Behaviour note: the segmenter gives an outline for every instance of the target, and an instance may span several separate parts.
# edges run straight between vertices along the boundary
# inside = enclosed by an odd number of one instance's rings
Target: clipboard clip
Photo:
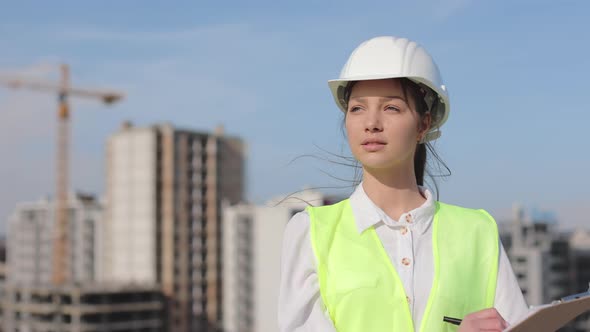
[[[589,287],[587,291],[585,292],[575,294],[567,296],[564,297],[559,300],[560,303],[566,302],[582,298],[589,297],[590,297],[590,284],[589,282]]]

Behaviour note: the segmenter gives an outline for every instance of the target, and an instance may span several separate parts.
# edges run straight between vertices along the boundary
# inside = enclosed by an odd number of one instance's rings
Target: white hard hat
[[[432,117],[431,128],[421,142],[426,142],[440,137],[440,128],[447,119],[450,111],[449,97],[437,66],[432,58],[425,49],[416,43],[407,39],[388,36],[373,38],[364,42],[353,51],[341,72],[339,78],[328,82],[334,98],[341,111],[346,112],[347,104],[344,94],[349,82],[356,81],[395,78],[407,78],[420,85],[429,87],[432,91],[427,91],[425,99]]]

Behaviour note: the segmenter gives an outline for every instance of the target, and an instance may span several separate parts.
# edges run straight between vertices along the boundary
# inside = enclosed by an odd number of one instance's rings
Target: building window
[[[525,257],[517,257],[516,260],[518,263],[525,263],[527,262],[527,258]]]

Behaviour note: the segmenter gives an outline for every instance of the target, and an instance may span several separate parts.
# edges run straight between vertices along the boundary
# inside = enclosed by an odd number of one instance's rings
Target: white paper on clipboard
[[[503,331],[518,332],[534,331],[541,332],[554,332],[565,325],[576,317],[585,312],[590,311],[590,289],[588,292],[577,294],[563,298],[562,300],[552,304],[547,304],[531,309],[528,314],[519,321]]]

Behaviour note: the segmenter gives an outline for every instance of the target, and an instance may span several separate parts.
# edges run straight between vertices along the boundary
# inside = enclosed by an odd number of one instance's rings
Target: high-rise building
[[[54,221],[55,202],[45,199],[36,202],[19,203],[8,221],[7,252],[7,265],[10,271],[7,277],[7,283],[22,285],[43,285],[51,283],[54,239]],[[102,207],[94,196],[82,194],[70,195],[68,205],[69,221],[68,230],[69,250],[67,263],[69,279],[75,283],[94,281],[99,273],[100,265],[98,252],[100,251],[100,232],[102,213]]]
[[[580,230],[572,233],[558,230],[557,219],[550,214],[544,213],[526,212],[520,205],[514,205],[513,217],[509,224],[500,224],[502,241],[510,259],[513,269],[526,300],[531,305],[538,305],[551,302],[571,294],[578,293],[588,290],[590,279],[590,234]],[[590,330],[590,314],[582,315],[559,330],[561,331],[581,332]]]
[[[241,204],[224,207],[224,259],[223,297],[224,309],[224,330],[230,332],[273,332],[278,330],[277,314],[278,294],[280,279],[280,262],[284,228],[291,217],[296,213],[305,209],[308,204],[316,206],[336,202],[321,193],[313,190],[304,190],[285,199],[281,198],[273,200],[264,205]]]
[[[511,233],[511,247],[507,249],[510,257],[513,269],[525,298],[530,305],[538,305],[558,299],[569,294],[571,278],[570,273],[571,268],[568,237],[559,233],[557,229],[557,221],[552,215],[545,213],[535,213],[531,212],[527,214],[521,206],[515,205],[513,212],[513,217]]]
[[[109,138],[107,146],[107,184],[105,218],[105,247],[103,280],[119,282],[150,282],[160,284],[167,299],[169,316],[167,330],[172,331],[215,331],[220,329],[222,317],[222,244],[221,201],[235,204],[243,200],[244,188],[244,159],[245,147],[240,138],[225,136],[221,129],[208,133],[178,129],[166,124],[140,128],[125,123],[120,130]]]
[[[572,233],[570,241],[572,255],[573,277],[574,293],[590,290],[590,231],[586,230],[577,230]],[[574,324],[575,326],[576,332],[590,331],[590,313],[586,313],[577,318]]]

